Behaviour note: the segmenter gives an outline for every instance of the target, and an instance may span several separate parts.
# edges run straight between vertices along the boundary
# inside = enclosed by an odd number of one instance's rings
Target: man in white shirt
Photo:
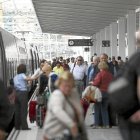
[[[71,71],[73,64],[74,66],[75,60],[75,58],[73,57],[71,57],[71,60],[68,65],[69,65]]]
[[[80,97],[82,97],[82,93],[84,89],[84,85],[86,81],[85,76],[86,78],[87,67],[88,66],[84,65],[84,60],[82,56],[78,56],[80,57],[77,57],[77,59],[75,63],[71,66],[71,71],[73,74],[75,80],[75,84],[78,91],[80,95]]]

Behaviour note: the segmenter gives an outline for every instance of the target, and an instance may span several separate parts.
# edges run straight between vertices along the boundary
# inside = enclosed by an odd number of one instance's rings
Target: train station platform
[[[94,129],[90,127],[90,124],[94,123],[93,122],[92,118],[93,116],[91,114],[91,108],[89,108],[86,119],[85,121],[88,134],[89,140],[122,140],[122,139],[119,132],[118,127],[114,127],[110,129]],[[30,123],[28,120],[29,126],[32,129],[29,131],[20,131],[15,133],[16,136],[13,136],[13,138],[8,140],[42,140],[42,136],[43,130],[37,127],[35,123],[34,124],[30,124]]]

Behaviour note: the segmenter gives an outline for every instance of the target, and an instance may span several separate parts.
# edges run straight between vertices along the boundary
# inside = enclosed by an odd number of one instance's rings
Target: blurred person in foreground
[[[75,87],[75,82],[73,76],[70,72],[66,71],[68,72],[64,72],[62,76],[61,74],[56,83],[58,89],[54,91],[50,98],[48,105],[48,110],[44,126],[44,140],[73,140],[74,137],[75,139],[76,140],[77,140],[80,135],[83,138],[79,140],[87,140],[86,129],[85,131],[84,123],[83,112],[81,107],[80,102],[79,96],[74,87]]]
[[[120,128],[122,135],[124,139],[125,140],[140,140],[140,109],[138,110],[128,119],[123,119],[123,116],[119,123],[120,124]],[[137,51],[130,59],[131,63],[133,60],[133,65],[136,65],[136,67],[131,67],[131,69],[133,68],[136,73],[137,74],[133,73],[133,77],[135,75],[137,76],[136,79],[137,83],[136,81],[137,95],[138,99],[135,99],[135,102],[140,102],[140,62],[139,64],[140,58],[140,30],[137,36]],[[132,79],[132,76],[130,76],[131,77]],[[130,106],[131,108],[131,103]],[[127,100],[127,97],[126,98]]]
[[[4,85],[1,79],[0,81],[0,140],[5,140],[6,136],[6,129],[8,128],[9,122],[6,120],[9,120],[10,116],[8,115],[10,115],[9,110],[10,112],[10,104],[8,98],[8,94],[6,94],[6,90]]]

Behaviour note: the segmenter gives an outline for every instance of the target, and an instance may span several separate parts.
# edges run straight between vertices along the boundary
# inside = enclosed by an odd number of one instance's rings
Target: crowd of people
[[[62,133],[65,128],[63,124],[67,124],[71,131],[71,134],[74,136],[78,135],[78,126],[74,120],[75,114],[75,110],[77,110],[76,112],[80,113],[78,116],[81,122],[79,122],[82,126],[84,128],[84,119],[82,113],[82,109],[80,103],[80,99],[82,99],[82,94],[87,85],[92,85],[97,87],[101,90],[103,99],[102,102],[97,103],[96,102],[94,106],[95,116],[94,118],[95,122],[94,128],[102,127],[107,128],[111,126],[110,122],[107,99],[107,89],[109,84],[119,69],[124,63],[123,62],[119,63],[121,59],[117,62],[113,56],[111,62],[109,62],[107,54],[103,54],[99,57],[95,54],[91,59],[91,64],[87,65],[82,56],[78,56],[77,58],[71,57],[73,58],[63,59],[63,57],[53,59],[52,62],[47,62],[47,60],[42,60],[40,63],[40,67],[36,70],[34,74],[30,77],[26,76],[26,64],[20,64],[17,69],[17,74],[14,78],[14,88],[11,88],[10,94],[14,92],[15,94],[15,99],[13,99],[13,104],[15,104],[15,111],[14,109],[15,115],[15,128],[18,130],[22,129],[23,130],[30,130],[27,123],[28,95],[28,87],[31,82],[38,79],[39,87],[39,94],[43,93],[47,86],[52,94],[55,95],[50,98],[50,102],[48,105],[47,117],[44,127],[46,133],[45,136],[48,135],[49,139],[52,138],[49,133],[47,135],[47,130],[51,131],[48,124],[52,125],[55,123],[56,123],[55,128],[58,122],[52,122],[50,121],[55,119],[51,116],[54,116],[55,114],[58,119],[67,117],[63,119],[63,123],[58,127]],[[69,104],[66,100],[67,96],[72,100],[73,106],[77,106],[80,108],[74,109],[72,107],[73,113],[71,115],[70,105],[66,105],[66,112],[63,112],[63,104],[64,100]],[[58,81],[58,86],[55,85],[55,80]],[[60,97],[57,98],[57,94],[60,94]],[[84,135],[87,132],[84,130]],[[59,134],[55,137],[59,137],[60,133]],[[53,115],[52,114],[52,110],[54,110]],[[53,137],[56,136],[53,133]],[[58,98],[58,102],[57,99]]]
[[[129,61],[127,57],[124,63],[120,56],[109,58],[107,54],[104,53],[99,56],[96,53],[92,56],[90,64],[87,63],[81,55],[76,58],[73,57],[65,59],[63,57],[55,58],[51,62],[46,60],[42,60],[39,67],[32,76],[26,76],[26,64],[20,64],[17,69],[17,74],[13,80],[13,87],[9,87],[6,91],[6,88],[0,80],[0,88],[1,92],[0,97],[1,102],[0,103],[0,140],[4,140],[7,134],[9,124],[13,118],[10,116],[14,116],[15,121],[15,128],[18,130],[30,130],[27,123],[28,103],[28,96],[29,86],[34,80],[38,80],[38,91],[37,96],[42,95],[46,89],[51,95],[47,98],[46,107],[47,111],[44,124],[44,140],[60,140],[64,139],[71,140],[75,137],[75,140],[87,140],[87,134],[85,129],[84,120],[88,108],[90,103],[94,103],[93,108],[94,115],[93,116],[93,120],[94,124],[90,124],[92,128],[97,129],[101,128],[108,129],[115,125],[119,124],[117,117],[118,116],[109,103],[109,99],[108,88],[113,79],[117,78],[124,69],[123,69],[132,59],[136,62],[137,66],[135,71],[137,76],[138,81],[136,82],[138,87],[138,100],[139,98],[140,89],[139,86],[139,61],[138,59],[140,56],[138,51],[136,54],[137,57],[133,56]],[[125,135],[122,135],[129,140],[138,140],[139,138],[138,132],[139,128],[140,114],[139,110],[130,117],[131,123],[123,119],[121,127]],[[8,111],[11,106],[15,106],[15,109],[10,112],[11,115],[7,114]],[[140,32],[137,41],[137,46],[140,47]],[[136,135],[130,134],[132,132]],[[123,128],[125,125],[125,129]]]

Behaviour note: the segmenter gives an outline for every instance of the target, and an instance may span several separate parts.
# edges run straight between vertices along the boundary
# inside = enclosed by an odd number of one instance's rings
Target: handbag
[[[64,140],[88,140],[86,130],[83,124],[80,123],[79,120],[78,114],[76,108],[74,106],[66,96],[65,98],[66,100],[73,109],[75,114],[75,118],[78,125],[78,127],[79,133],[77,137],[72,137],[72,135],[68,136],[64,136]]]

